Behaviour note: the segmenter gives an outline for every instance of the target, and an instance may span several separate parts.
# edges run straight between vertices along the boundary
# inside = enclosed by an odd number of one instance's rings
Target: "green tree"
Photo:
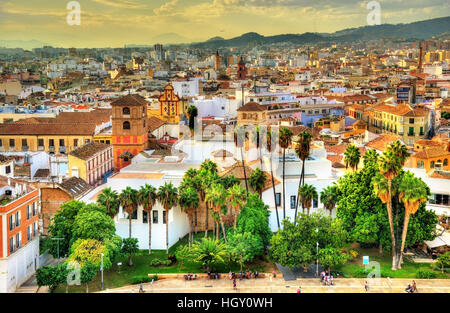
[[[206,201],[208,202],[215,213],[218,214],[218,218],[220,222],[225,242],[227,241],[226,237],[226,233],[225,229],[222,214],[223,216],[222,209],[226,203],[227,192],[223,186],[224,185],[218,184],[212,184],[211,187],[206,190]]]
[[[248,196],[249,191],[245,164],[244,151],[245,143],[247,135],[243,126],[239,125],[238,125],[234,133],[234,141],[236,148],[239,148],[241,152],[241,158],[242,166],[244,174],[245,185],[247,194]]]
[[[86,293],[89,293],[89,283],[96,277],[97,273],[98,267],[89,262],[87,262],[81,267],[80,272],[80,280],[82,284],[86,284]]]
[[[298,189],[303,185],[304,185],[305,175],[305,165],[306,161],[310,155],[310,147],[312,140],[312,135],[311,133],[307,131],[303,131],[298,135],[298,139],[296,148],[295,150],[297,155],[302,162],[302,168],[299,180]],[[295,208],[295,214],[294,221],[296,218],[298,210],[299,198],[300,198],[298,193]]]
[[[192,105],[189,105],[187,109],[187,114],[189,121],[189,127],[191,131],[191,135],[193,134],[195,129],[196,119],[198,115],[198,110],[196,106]]]
[[[86,263],[90,263],[97,267],[100,267],[101,261],[101,255],[103,252],[103,264],[105,269],[109,269],[112,265],[111,254],[108,250],[107,247],[98,240],[94,239],[79,239],[75,241],[71,248],[71,253],[68,259],[69,262],[73,262],[76,261],[82,268]]]
[[[315,259],[316,255],[317,243],[319,244],[319,254],[322,249],[327,249],[331,248],[340,249],[345,245],[348,234],[343,225],[342,221],[338,219],[333,219],[317,214],[307,215],[303,213],[297,217],[297,224],[288,220],[283,221],[283,229],[276,233],[272,238],[270,242],[269,256],[273,261],[290,268],[301,265],[306,269]]]
[[[442,274],[443,272],[444,274],[444,269],[450,267],[450,251],[448,251],[442,254],[438,255],[437,259],[437,263],[439,267],[441,267]]]
[[[375,150],[371,149],[370,149],[364,154],[363,159],[364,166],[366,166],[366,164],[377,164],[378,160],[378,154]]]
[[[47,286],[52,294],[59,284],[66,282],[67,277],[68,273],[67,268],[64,264],[60,264],[57,266],[42,266],[36,270],[36,280],[38,287]]]
[[[240,213],[241,208],[244,204],[247,198],[245,189],[239,184],[235,184],[237,185],[234,185],[228,190],[227,199],[231,206],[234,210],[234,215],[233,219],[234,229],[236,229],[237,219]]]
[[[127,238],[123,239],[121,251],[123,254],[128,255],[129,259],[128,265],[131,266],[133,265],[132,259],[132,255],[138,252],[139,251],[138,244],[138,239],[136,238]]]
[[[257,255],[262,255],[264,250],[264,246],[262,240],[257,236],[250,233],[234,233],[229,237],[228,246],[228,250],[232,260],[240,265],[240,270],[242,273],[244,264],[253,260]]]
[[[208,203],[206,200],[206,189],[210,187],[213,183],[216,183],[220,181],[220,178],[216,171],[210,171],[204,168],[198,172],[199,191],[198,189],[201,201],[204,202],[205,206],[205,237],[209,236],[208,235],[209,223],[209,208]]]
[[[292,143],[293,132],[288,128],[284,127],[283,126],[280,130],[279,139],[280,146],[283,150],[283,173],[282,177],[283,181],[283,193],[282,197],[283,213],[283,219],[287,218],[286,217],[285,200],[285,159],[286,149],[288,149]]]
[[[269,220],[270,213],[266,204],[255,194],[251,194],[248,198],[246,203],[242,209],[238,217],[237,224],[236,233],[244,233],[248,232],[259,237],[263,243],[264,247],[267,246],[272,236],[272,232],[269,225]]]
[[[123,209],[128,215],[129,223],[129,238],[131,238],[132,234],[132,217],[133,213],[137,210],[139,204],[138,191],[128,186],[120,193],[119,198],[119,202]]]
[[[346,165],[346,168],[351,167],[353,171],[354,170],[357,170],[359,162],[360,162],[361,156],[359,149],[359,148],[352,144],[348,145],[344,153],[344,161]]]
[[[265,185],[266,185],[267,175],[262,171],[258,168],[257,168],[251,173],[250,177],[249,182],[252,189],[258,192],[260,199],[262,199],[262,192]]]
[[[405,173],[399,186],[399,200],[403,202],[405,209],[405,213],[403,230],[402,235],[402,242],[400,252],[400,257],[397,266],[400,270],[402,262],[402,256],[404,251],[406,239],[410,217],[411,214],[415,214],[418,210],[421,203],[426,203],[428,200],[429,187],[419,178],[417,178],[410,172]]]
[[[178,191],[176,187],[174,187],[172,183],[166,183],[158,189],[157,197],[159,201],[162,205],[166,213],[166,252],[168,255],[169,247],[169,232],[168,228],[169,222],[169,212],[173,207],[177,205],[178,199]]]
[[[114,222],[106,213],[98,210],[93,210],[86,207],[81,209],[75,218],[73,225],[73,234],[72,241],[80,238],[83,239],[96,239],[101,241],[112,238],[115,234],[116,230]]]
[[[318,255],[318,259],[321,265],[322,265],[330,271],[331,271],[331,268],[344,264],[350,259],[348,255],[340,249],[339,248],[331,247],[326,247],[324,248],[319,250]]]
[[[190,228],[189,233],[189,247],[193,241],[193,217],[195,209],[199,206],[200,200],[199,196],[197,192],[194,188],[190,187],[186,188],[188,189],[181,189],[183,190],[180,194],[179,199],[179,203],[182,210],[187,214],[189,221]]]
[[[241,182],[240,179],[239,179],[233,175],[227,175],[229,176],[222,177],[220,181],[220,183],[225,187],[223,188],[227,189],[227,190],[231,188],[235,185],[239,184],[240,186]]]
[[[118,192],[114,191],[109,187],[104,189],[103,189],[97,198],[97,204],[102,206],[106,208],[107,214],[112,218],[117,215],[120,206],[119,201]]]
[[[58,249],[59,251],[59,256],[63,257],[68,255],[72,239],[73,231],[73,225],[75,221],[75,218],[81,208],[82,208],[86,205],[82,202],[74,200],[67,202],[61,206],[52,219],[48,230],[50,237],[48,241],[48,246],[49,252],[54,258],[58,257]],[[50,240],[53,238],[62,238],[62,240]]]
[[[276,144],[277,146],[277,141],[275,133],[271,132],[267,132],[267,137],[266,148],[270,155],[269,159],[271,175],[272,187],[273,192],[275,209],[278,229],[280,229],[280,222],[278,210],[278,207],[276,199],[276,195],[275,182],[273,172],[273,164],[272,155],[275,150]]]
[[[217,240],[212,239],[208,238],[202,238],[202,240],[194,243],[191,248],[190,261],[201,264],[206,272],[211,272],[214,266],[225,263],[226,258],[227,260],[228,254],[227,245]]]
[[[333,184],[334,185],[327,186],[320,194],[320,201],[323,203],[325,208],[329,211],[330,215],[330,217],[332,216],[332,212],[335,207],[338,200],[338,189],[337,185]]]
[[[183,268],[183,265],[190,260],[191,260],[190,256],[191,254],[190,247],[185,245],[182,245],[176,250],[175,255],[177,260],[180,264],[180,270],[184,269]]]
[[[298,193],[300,197],[300,200],[302,204],[302,207],[307,209],[307,215],[309,215],[313,202],[314,199],[317,199],[318,195],[316,189],[313,185],[306,184],[302,186],[301,186]],[[295,220],[294,223],[295,225]]]
[[[153,208],[156,203],[157,197],[156,188],[150,185],[146,184],[145,185],[141,187],[138,193],[138,201],[140,205],[142,205],[143,209],[147,214],[148,231],[149,249],[149,254],[151,254],[151,234],[152,216],[151,218]]]

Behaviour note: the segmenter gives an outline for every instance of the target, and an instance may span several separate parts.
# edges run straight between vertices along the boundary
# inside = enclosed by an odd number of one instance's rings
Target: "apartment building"
[[[13,292],[18,287],[31,277],[39,266],[39,225],[38,220],[39,210],[39,190],[28,183],[24,181],[17,180],[4,176],[0,176],[0,293],[5,292]]]

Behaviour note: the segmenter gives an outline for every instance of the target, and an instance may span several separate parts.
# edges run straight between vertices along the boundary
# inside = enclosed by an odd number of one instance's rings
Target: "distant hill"
[[[203,42],[191,44],[191,46],[202,48],[210,48],[233,47],[246,46],[250,44],[268,44],[285,43],[302,44],[322,42],[350,42],[376,40],[384,38],[415,40],[419,40],[428,39],[434,37],[442,37],[450,32],[450,17],[439,18],[405,24],[386,24],[346,29],[330,34],[309,33],[299,34],[284,34],[272,36],[264,36],[254,32],[247,33],[235,38],[227,39],[220,37],[215,37]]]

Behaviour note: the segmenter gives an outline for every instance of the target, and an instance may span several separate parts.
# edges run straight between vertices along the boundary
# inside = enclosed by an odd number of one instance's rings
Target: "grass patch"
[[[401,269],[394,271],[391,269],[392,265],[392,258],[389,252],[383,252],[383,255],[380,255],[377,248],[356,248],[359,254],[356,258],[342,266],[336,268],[336,270],[343,272],[345,277],[363,278],[368,276],[364,274],[363,256],[369,256],[370,262],[375,261],[381,264],[380,265],[381,277],[400,278],[410,278],[412,279],[417,278],[417,271],[432,270],[430,264],[426,263],[417,263],[411,262],[405,259]],[[446,273],[443,274],[437,271],[433,271],[436,275],[437,278],[450,278],[450,276]]]
[[[153,250],[149,256],[148,250],[140,250],[139,253],[133,256],[133,266],[128,267],[128,257],[124,256],[115,261],[110,269],[104,271],[104,289],[109,289],[116,288],[136,283],[137,279],[151,274],[172,273],[203,273],[203,269],[200,264],[192,263],[185,263],[182,265],[178,262],[170,266],[160,266],[154,267],[150,266],[151,260],[158,259],[163,259],[167,260],[170,254],[173,255],[178,247],[188,244],[188,237],[186,236],[170,248],[168,256],[165,250]],[[270,272],[274,269],[274,265],[269,262],[264,258],[257,258],[252,263],[247,265],[246,268],[253,271],[264,272]],[[218,265],[218,271],[222,273],[227,273],[230,271],[239,272],[240,266],[233,263]],[[99,272],[95,279],[89,285],[89,292],[101,291],[101,274]],[[86,285],[68,287],[70,293],[82,293],[86,292]],[[67,290],[65,285],[61,285],[55,291],[55,293],[63,293]],[[194,236],[194,240],[199,240],[204,237],[204,233],[199,233]],[[119,261],[123,264],[120,266],[116,265]]]

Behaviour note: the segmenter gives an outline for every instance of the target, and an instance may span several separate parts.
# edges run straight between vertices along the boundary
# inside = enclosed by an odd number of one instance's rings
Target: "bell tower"
[[[237,77],[238,80],[245,80],[247,77],[247,70],[245,60],[244,62],[243,57],[240,57],[240,60],[238,64]]]
[[[146,149],[148,140],[147,101],[139,95],[135,94],[130,94],[116,100],[111,103],[112,109],[112,142],[114,155],[115,169],[117,171],[131,163],[131,159],[139,153]]]

